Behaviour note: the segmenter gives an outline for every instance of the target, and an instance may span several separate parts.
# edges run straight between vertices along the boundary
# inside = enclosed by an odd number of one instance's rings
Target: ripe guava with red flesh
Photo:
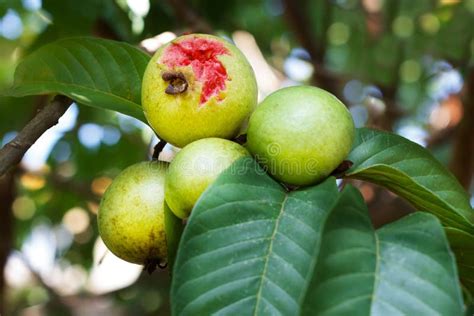
[[[165,262],[167,258],[167,246],[164,222],[165,214],[164,187],[165,177],[169,164],[165,162],[141,162],[128,167],[118,175],[107,189],[101,201],[98,216],[98,224],[100,236],[110,251],[120,258],[129,262],[149,266]]]
[[[235,161],[240,158],[250,155],[248,151],[242,146],[232,141],[218,138],[206,138],[194,142],[186,146],[179,152],[171,163],[166,177],[165,188],[165,199],[171,210],[178,218],[187,218],[196,202],[208,186],[214,182],[217,177]]]
[[[251,67],[241,52],[233,45],[224,39],[210,35],[192,34],[179,37],[159,49],[148,64],[143,78],[142,89],[142,103],[145,115],[149,123],[161,139],[179,147],[183,147],[187,144],[198,139],[212,137],[231,138],[237,135],[242,124],[257,104],[257,87],[254,73]]]
[[[327,91],[318,88],[307,86],[297,86],[281,89],[271,94],[260,104],[250,118],[247,133],[247,148],[268,171],[276,179],[289,184],[298,186],[314,184],[326,178],[347,156],[351,148],[355,133],[355,129],[352,116],[343,103]]]

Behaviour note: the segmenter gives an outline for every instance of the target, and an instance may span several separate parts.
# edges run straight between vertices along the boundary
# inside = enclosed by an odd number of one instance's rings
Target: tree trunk
[[[455,136],[453,147],[452,157],[450,165],[450,169],[460,182],[465,189],[469,190],[474,172],[474,90],[474,68],[468,75],[464,87],[464,93],[463,104],[464,112],[463,117],[457,129]]]

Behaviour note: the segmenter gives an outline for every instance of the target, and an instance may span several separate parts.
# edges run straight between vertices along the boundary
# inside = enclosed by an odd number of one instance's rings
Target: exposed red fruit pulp
[[[197,37],[187,39],[171,44],[165,51],[161,60],[162,63],[171,68],[191,65],[196,79],[202,83],[202,90],[200,98],[200,104],[202,105],[212,97],[217,95],[226,88],[226,81],[228,77],[226,69],[218,59],[219,55],[230,55],[229,50],[221,43],[215,40]]]

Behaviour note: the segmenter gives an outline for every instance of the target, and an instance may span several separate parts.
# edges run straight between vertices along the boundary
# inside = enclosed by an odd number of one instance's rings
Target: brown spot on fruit
[[[169,84],[165,91],[165,93],[173,95],[183,93],[187,90],[188,86],[188,83],[184,75],[180,72],[164,72],[162,75],[162,79],[167,82],[169,82]]]

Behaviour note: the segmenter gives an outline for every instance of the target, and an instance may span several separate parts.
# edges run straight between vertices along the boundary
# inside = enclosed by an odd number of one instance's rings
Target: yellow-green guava
[[[237,135],[242,124],[257,104],[257,88],[255,76],[251,67],[241,52],[232,44],[221,38],[209,35],[199,34],[190,34],[175,39],[158,50],[148,64],[143,78],[142,89],[142,104],[145,115],[149,123],[160,138],[178,147],[183,147],[189,143],[202,138],[216,137],[229,139]]]
[[[167,254],[167,247],[164,220],[165,205],[164,192],[165,175],[169,164],[165,162],[141,162],[128,167],[117,176],[107,189],[101,201],[98,216],[99,233],[108,249],[117,256],[126,261],[147,266],[166,262]]]
[[[198,199],[208,186],[226,169],[235,161],[240,158],[250,155],[244,147],[232,141],[218,138],[206,138],[194,142],[186,146],[179,152],[171,163],[166,177],[165,188],[165,195],[166,201],[173,213],[180,218],[187,218]]]
[[[247,133],[247,148],[268,171],[273,177],[282,182],[293,185],[299,186],[315,184],[328,176],[347,156],[352,146],[355,130],[352,116],[343,103],[327,91],[315,87],[305,86],[283,88],[271,94],[260,104],[250,118]]]

